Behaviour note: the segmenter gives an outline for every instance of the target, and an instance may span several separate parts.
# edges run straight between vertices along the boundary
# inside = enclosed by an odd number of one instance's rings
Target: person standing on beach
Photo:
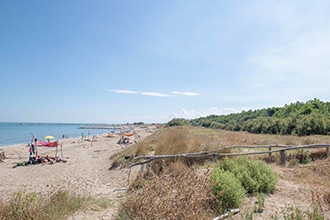
[[[33,159],[33,155],[34,147],[32,143],[32,145],[28,144],[29,148],[29,161],[31,164]]]
[[[34,147],[35,157],[37,157],[38,156],[37,151],[37,141],[38,141],[36,137],[34,140]]]

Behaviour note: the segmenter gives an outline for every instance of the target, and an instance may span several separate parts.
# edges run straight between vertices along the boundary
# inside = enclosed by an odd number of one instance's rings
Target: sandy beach
[[[0,196],[3,198],[9,198],[14,192],[38,192],[46,194],[58,190],[64,190],[73,191],[85,195],[90,195],[97,198],[105,198],[111,201],[112,206],[105,210],[82,210],[67,219],[114,219],[120,199],[128,186],[128,177],[129,169],[125,169],[109,170],[111,163],[110,158],[113,154],[133,145],[116,144],[120,137],[120,135],[115,134],[113,138],[106,137],[106,134],[101,136],[96,136],[96,141],[85,140],[88,138],[75,138],[59,140],[62,145],[62,153],[58,147],[57,156],[66,160],[66,162],[57,162],[53,164],[39,164],[24,166],[20,166],[13,168],[16,164],[28,160],[29,154],[29,147],[25,144],[0,148],[5,152],[6,159],[0,165]],[[46,155],[55,156],[56,149],[47,147],[38,147],[38,154],[42,156]],[[141,139],[151,134],[148,128],[135,128]],[[136,179],[137,168],[133,168],[130,176],[130,180]],[[129,142],[134,142],[132,137]]]

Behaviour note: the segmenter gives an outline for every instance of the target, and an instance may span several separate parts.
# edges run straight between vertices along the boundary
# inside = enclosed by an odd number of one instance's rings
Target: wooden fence
[[[232,156],[252,155],[261,154],[268,154],[269,160],[273,159],[272,158],[272,153],[280,153],[281,164],[285,164],[287,158],[286,151],[297,150],[301,149],[305,149],[326,148],[326,157],[328,158],[330,155],[330,144],[313,144],[309,145],[302,145],[298,146],[284,145],[266,145],[244,146],[229,146],[215,150],[209,151],[205,151],[193,153],[180,154],[170,155],[164,155],[142,156],[134,157],[130,166],[131,167],[138,165],[140,165],[140,174],[144,174],[144,165],[147,164],[147,173],[150,173],[151,166],[151,162],[154,160],[183,157],[184,158],[199,158],[208,157],[212,158],[212,162],[216,162],[218,157],[223,156],[221,157]],[[264,148],[269,150],[261,151],[244,152],[234,153],[220,153],[227,149],[236,149],[234,148],[251,149],[262,149]],[[140,175],[141,177],[144,175]]]

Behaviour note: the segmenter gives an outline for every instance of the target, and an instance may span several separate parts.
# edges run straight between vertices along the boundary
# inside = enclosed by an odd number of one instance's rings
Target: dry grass
[[[252,134],[245,132],[236,132],[205,128],[201,127],[194,127],[184,126],[182,127],[173,127],[160,129],[152,135],[131,147],[126,149],[110,158],[117,165],[114,167],[125,167],[129,165],[129,162],[133,157],[153,154],[158,155],[168,155],[206,151],[214,150],[222,148],[226,146],[245,145],[273,145],[277,144],[288,145],[303,145],[317,143],[330,144],[330,136],[318,136],[320,135],[306,137],[288,136],[274,135],[256,134]],[[211,158],[193,159],[177,159],[166,160],[165,163],[168,164],[179,160],[184,161],[187,165],[200,164],[211,160]],[[318,159],[326,154],[320,150],[319,156],[315,151],[310,153],[311,160]],[[300,153],[298,151],[289,153],[288,158],[302,160]],[[278,153],[275,153],[272,161],[280,162]],[[268,159],[268,155],[259,156],[266,160]],[[229,149],[222,151],[224,153],[230,153]],[[156,164],[161,162],[154,162]]]
[[[13,195],[9,201],[0,201],[0,219],[6,220],[11,219],[28,220],[33,219],[37,220],[46,219],[63,219],[69,215],[82,208],[87,208],[92,205],[100,208],[100,209],[108,207],[111,204],[103,200],[96,200],[89,197],[82,196],[67,192],[68,191],[58,191],[48,195],[43,195],[35,193],[18,192]]]
[[[320,186],[327,187],[330,189],[330,158],[329,158],[325,160],[316,160],[315,162],[304,165],[297,166],[293,168],[286,168],[285,170],[286,172],[282,174],[282,178],[292,181],[307,184]]]
[[[317,212],[326,216],[322,219],[330,219],[330,158],[326,159],[321,158],[317,159],[306,164],[300,164],[298,163],[293,166],[282,166],[272,165],[273,169],[279,174],[281,181],[286,183],[286,186],[288,186],[292,189],[298,189],[299,194],[291,194],[290,190],[285,193],[277,192],[283,194],[287,199],[295,202],[297,208],[305,207],[304,210],[306,213],[306,207],[313,212],[317,211]],[[285,191],[285,189],[281,188],[280,191]],[[301,199],[297,199],[298,196]],[[309,197],[309,192],[311,194]]]
[[[329,189],[326,191],[325,192],[323,195],[323,199],[322,197],[323,202],[328,210],[330,210],[330,189]]]
[[[181,162],[178,162],[171,165],[164,173],[159,176],[141,183],[142,187],[128,198],[126,202],[122,204],[122,207],[118,219],[211,219],[217,215],[215,206],[217,206],[217,200],[210,190],[210,188],[207,183],[209,181],[206,175],[202,175],[194,172]]]

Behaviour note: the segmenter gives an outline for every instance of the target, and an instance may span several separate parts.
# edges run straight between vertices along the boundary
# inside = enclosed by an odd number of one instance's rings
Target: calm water
[[[90,124],[76,124],[54,123],[16,123],[0,122],[0,147],[25,143],[30,143],[32,138],[31,133],[35,135],[39,140],[45,140],[44,136],[50,135],[54,137],[54,140],[61,140],[63,135],[67,135],[69,139],[70,138],[92,135],[100,135],[105,134],[109,132],[119,132],[120,128],[120,125],[112,125]]]

